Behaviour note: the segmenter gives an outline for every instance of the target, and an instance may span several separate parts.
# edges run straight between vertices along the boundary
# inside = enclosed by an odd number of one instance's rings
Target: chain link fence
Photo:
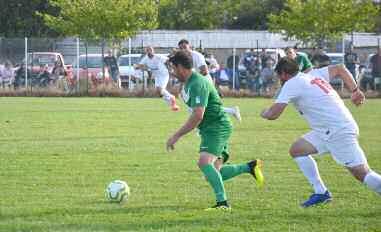
[[[43,93],[62,96],[67,95],[115,95],[119,96],[140,95],[151,95],[154,91],[154,77],[149,70],[142,70],[133,68],[144,57],[144,47],[151,46],[155,48],[155,53],[167,56],[176,48],[179,40],[186,38],[192,45],[193,49],[198,51],[204,55],[211,75],[215,80],[216,86],[223,91],[250,96],[272,96],[279,87],[279,83],[274,72],[274,68],[279,58],[285,55],[284,47],[298,45],[298,51],[310,54],[311,59],[315,49],[291,40],[286,41],[279,36],[266,32],[204,31],[196,32],[176,31],[155,31],[150,33],[144,32],[131,39],[117,43],[102,42],[92,42],[76,38],[55,39],[51,38],[0,38],[0,68],[1,92],[20,92],[24,94]],[[324,49],[331,58],[333,63],[344,63],[344,54],[353,43],[359,61],[356,67],[356,81],[363,76],[368,77],[372,74],[369,64],[370,56],[376,53],[380,43],[379,37],[360,34],[345,36],[342,40],[329,42]],[[375,78],[370,88],[379,89],[381,84],[380,78]],[[168,89],[176,89],[177,81],[172,76],[168,85]]]

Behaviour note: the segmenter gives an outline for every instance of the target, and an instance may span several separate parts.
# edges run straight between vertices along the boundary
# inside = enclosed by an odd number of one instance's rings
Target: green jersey
[[[297,55],[296,60],[299,66],[299,71],[303,72],[307,69],[312,67],[313,66],[311,62],[308,58],[306,54],[302,53],[299,53],[298,51]]]
[[[217,91],[213,84],[205,77],[198,73],[193,72],[185,84],[182,91],[182,97],[187,106],[191,109],[198,107],[204,107],[205,109],[204,115],[203,119],[199,125],[200,132],[212,130],[216,129],[218,130],[225,126],[231,127],[230,120],[222,108],[222,103]]]

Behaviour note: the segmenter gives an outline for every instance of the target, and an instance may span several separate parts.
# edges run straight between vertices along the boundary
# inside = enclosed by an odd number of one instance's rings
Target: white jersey
[[[325,134],[327,138],[336,132],[345,130],[349,130],[358,134],[358,127],[350,112],[336,92],[329,83],[329,76],[328,67],[317,69],[310,72],[308,74],[300,73],[286,82],[283,86],[275,102],[278,103],[287,103],[292,102],[296,108],[309,124],[311,128],[315,131]]]
[[[145,65],[151,70],[152,74],[155,78],[168,77],[169,75],[168,69],[167,68],[165,64],[168,58],[160,55],[154,54],[155,55],[151,58],[150,58],[146,55],[140,62],[140,64],[144,64]]]
[[[193,63],[193,67],[194,71],[195,71],[199,73],[200,71],[200,67],[203,66],[207,66],[205,58],[202,54],[196,51],[192,50],[191,52]]]

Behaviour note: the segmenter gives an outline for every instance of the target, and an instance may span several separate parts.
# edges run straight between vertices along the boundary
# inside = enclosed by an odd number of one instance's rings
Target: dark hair
[[[189,45],[190,44],[188,40],[184,39],[182,39],[178,42],[178,46],[180,46],[182,44],[188,44]]]
[[[293,76],[297,74],[299,71],[299,67],[296,61],[287,57],[282,57],[278,62],[275,68],[275,71],[279,76],[282,72],[286,72],[285,73]]]
[[[171,57],[170,55],[169,62],[176,66],[180,65],[187,69],[192,69],[193,65],[193,62],[191,54],[187,51],[179,50],[180,51],[176,51]]]
[[[330,57],[328,55],[324,54],[319,54],[321,55],[317,55],[316,58],[315,58],[318,64],[318,68],[321,68],[329,65],[331,61],[330,62]]]

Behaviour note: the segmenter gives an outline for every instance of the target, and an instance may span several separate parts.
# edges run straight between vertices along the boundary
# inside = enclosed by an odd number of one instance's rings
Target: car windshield
[[[87,59],[87,67],[90,68],[102,68],[102,57],[100,56],[88,56]],[[86,56],[80,56],[79,59],[79,67],[82,68],[86,68]],[[73,65],[73,67],[77,67],[76,61]]]
[[[54,65],[56,60],[56,56],[53,54],[35,54],[31,53],[33,54],[29,54],[28,58],[28,62],[30,65],[32,64],[36,66],[43,65],[53,66]]]
[[[129,66],[129,57],[120,57],[118,61],[120,67],[121,66]],[[131,63],[132,65],[135,64],[139,63],[141,59],[140,57],[130,57],[131,59]]]

